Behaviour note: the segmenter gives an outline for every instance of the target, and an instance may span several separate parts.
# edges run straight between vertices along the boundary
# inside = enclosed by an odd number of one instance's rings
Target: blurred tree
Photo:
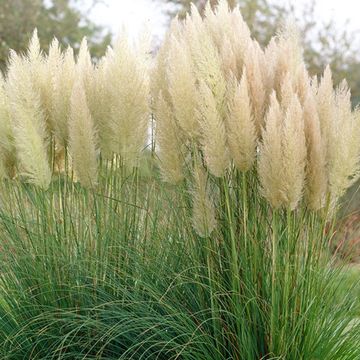
[[[271,37],[277,32],[283,22],[290,17],[294,19],[299,26],[302,36],[304,47],[304,54],[309,72],[313,75],[320,75],[326,65],[330,64],[332,69],[335,83],[339,83],[342,79],[346,78],[352,91],[353,101],[354,105],[360,103],[360,58],[354,40],[357,34],[346,28],[340,29],[333,19],[321,24],[316,11],[316,0],[311,0],[307,1],[299,13],[299,7],[295,9],[294,5],[278,4],[270,0],[228,0],[229,6],[232,8],[239,4],[243,16],[254,36],[262,45],[266,45]],[[202,13],[207,2],[206,0],[153,0],[169,3],[174,5],[169,13],[172,16],[178,12],[180,18],[184,17],[186,12],[190,10],[190,4],[194,3]],[[218,0],[210,0],[210,3],[214,6]]]
[[[89,43],[92,55],[96,57],[104,53],[107,45],[110,43],[111,33],[106,33],[104,29],[90,21],[88,14],[91,8],[98,0],[93,0],[89,8],[89,2],[86,4],[81,0],[0,0],[0,68],[4,69],[10,48],[19,51],[25,51],[30,37],[33,30],[37,27],[40,40],[45,50],[55,35],[64,46],[72,45],[76,51],[79,47],[82,37],[87,36]],[[81,11],[86,5],[88,11]]]

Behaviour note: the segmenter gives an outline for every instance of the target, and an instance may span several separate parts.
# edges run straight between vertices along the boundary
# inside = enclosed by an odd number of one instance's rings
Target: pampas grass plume
[[[301,106],[297,96],[294,95],[285,113],[282,136],[282,157],[283,163],[282,170],[281,189],[284,199],[284,205],[292,210],[296,208],[302,196],[303,192],[305,177],[306,146],[304,129],[303,114]]]
[[[247,72],[245,70],[239,84],[236,84],[234,95],[229,107],[229,114],[227,120],[227,136],[230,153],[236,167],[242,171],[248,171],[252,166],[255,160],[257,141],[256,131],[248,89]]]
[[[21,58],[13,52],[11,57],[8,75],[7,88],[10,104],[14,135],[17,153],[20,163],[20,170],[28,179],[28,181],[43,188],[47,188],[51,180],[51,173],[47,153],[47,140],[48,136],[46,130],[45,116],[43,111],[39,89],[33,83],[32,78],[31,67],[33,66],[28,59]]]
[[[190,139],[198,136],[199,128],[195,113],[196,109],[196,95],[197,91],[196,84],[196,80],[188,46],[184,40],[177,40],[175,37],[171,39],[171,45],[169,50],[168,65],[168,73],[169,91],[172,101],[176,119],[180,127]]]
[[[57,40],[54,40],[50,47],[50,57],[45,57],[41,49],[37,31],[36,28],[30,41],[26,55],[26,60],[28,65],[28,71],[32,85],[39,94],[40,98],[40,103],[44,117],[47,140],[49,142],[52,130],[52,123],[50,118],[51,114],[51,106],[53,91],[52,75],[53,73],[53,66],[58,60],[59,50]]]
[[[113,53],[109,58],[106,67],[105,79],[106,83],[106,89],[110,104],[109,121],[108,125],[112,132],[112,136],[108,140],[112,147],[114,153],[120,154],[126,165],[130,167],[137,166],[138,160],[141,152],[145,146],[147,137],[148,121],[150,116],[149,101],[149,81],[147,71],[147,60],[144,47],[140,46],[139,48],[131,47],[124,33],[123,34],[118,39],[115,45]]]
[[[273,207],[278,208],[283,204],[283,198],[281,184],[283,175],[282,152],[282,139],[281,135],[282,131],[282,123],[283,115],[275,92],[273,92],[270,97],[270,105],[266,116],[265,125],[262,134],[262,141],[259,152],[258,170],[261,187],[261,191],[263,195]]]
[[[198,82],[204,82],[211,91],[216,102],[216,107],[221,117],[224,116],[225,110],[225,105],[226,83],[222,69],[222,65],[220,55],[206,27],[195,6],[192,7],[191,17],[186,18],[185,29],[185,33],[189,46],[194,64],[194,70],[196,78]]]
[[[325,205],[325,200],[327,188],[327,183],[326,150],[324,142],[322,137],[319,117],[317,111],[315,98],[309,93],[304,104],[304,118],[305,134],[307,147],[306,186],[305,194],[308,205],[310,209],[317,210],[321,208]]]
[[[244,62],[246,68],[247,76],[247,81],[249,85],[249,90],[251,101],[253,109],[254,118],[258,133],[261,129],[263,125],[263,120],[265,109],[266,95],[266,91],[264,79],[263,74],[261,68],[262,63],[261,61],[262,51],[256,42],[252,41],[246,51],[245,55]]]
[[[8,176],[13,177],[16,163],[16,154],[12,124],[11,118],[10,107],[9,99],[5,89],[5,81],[2,75],[0,73],[0,162],[1,164],[0,177],[4,177]]]
[[[70,100],[75,78],[75,63],[73,50],[70,46],[66,51],[62,60],[58,71],[54,75],[54,91],[52,107],[52,114],[55,138],[61,146],[66,147],[69,140],[68,130],[70,114]]]
[[[43,67],[42,65],[43,70],[39,77],[40,81],[40,89],[42,104],[45,114],[49,128],[54,133],[56,125],[56,120],[54,117],[54,107],[53,105],[55,96],[58,96],[55,91],[55,81],[57,74],[61,71],[61,67],[63,62],[63,56],[61,52],[58,40],[55,37],[50,45],[48,56],[44,60]]]
[[[165,181],[172,183],[179,183],[184,177],[183,167],[184,165],[184,156],[182,153],[182,143],[173,113],[169,104],[165,100],[160,91],[158,99],[157,98],[155,108],[156,130],[156,140],[158,148],[159,163],[162,175]]]
[[[201,140],[206,164],[211,174],[217,177],[223,176],[229,163],[229,155],[226,140],[226,133],[225,124],[218,110],[215,96],[214,95],[211,90],[203,80],[199,85],[198,108],[198,114],[201,131]]]
[[[325,142],[325,146],[328,147],[329,145],[328,143],[332,125],[335,120],[334,118],[335,114],[335,100],[333,86],[332,75],[331,70],[329,66],[327,66],[322,77],[317,90],[316,94],[317,106],[320,122],[322,135]]]
[[[86,187],[94,187],[97,183],[97,152],[96,133],[90,111],[87,104],[86,95],[84,85],[78,77],[75,82],[71,97],[71,104],[69,128],[69,140],[70,152],[72,159],[75,172],[81,184]]]
[[[335,95],[335,115],[330,125],[327,151],[328,151],[329,189],[333,205],[358,178],[360,173],[360,125],[358,112],[352,113],[351,107],[350,91],[345,80],[344,80],[336,90]]]

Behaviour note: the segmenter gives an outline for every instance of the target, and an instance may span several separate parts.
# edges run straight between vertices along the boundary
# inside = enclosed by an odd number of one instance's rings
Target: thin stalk
[[[278,254],[277,256],[278,247],[277,249],[278,240],[278,236],[277,221],[278,213],[276,209],[274,209],[272,215],[272,264],[271,287],[271,300],[270,333],[270,343],[269,347],[272,352],[276,347],[275,339],[277,338],[276,330],[276,323],[278,319],[278,306],[276,298],[276,294],[277,288],[276,284],[277,278],[277,260]]]

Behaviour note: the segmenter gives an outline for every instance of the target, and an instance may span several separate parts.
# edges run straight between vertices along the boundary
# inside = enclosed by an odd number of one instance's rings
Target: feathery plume
[[[332,125],[336,120],[334,119],[335,115],[335,100],[333,86],[332,76],[331,71],[329,66],[327,66],[322,77],[318,87],[316,95],[317,103],[317,108],[319,116],[322,135],[325,143],[327,149],[329,145],[328,143]]]
[[[81,184],[86,187],[94,187],[97,183],[97,156],[96,133],[90,111],[87,104],[84,85],[80,79],[76,79],[74,85],[71,97],[71,104],[69,128],[69,140],[70,152],[73,162],[73,166],[77,176]]]
[[[273,55],[275,61],[274,76],[274,88],[279,91],[282,82],[286,74],[289,73],[291,76],[292,80],[295,79],[299,71],[304,64],[303,60],[301,43],[299,31],[297,27],[292,23],[287,23],[284,27],[279,35],[276,40],[276,46],[272,48],[276,51],[276,55]]]
[[[0,173],[0,177],[4,177],[8,176],[13,177],[14,175],[14,169],[16,162],[16,155],[12,125],[9,104],[9,100],[5,90],[5,82],[1,73],[0,75],[0,167],[1,165]]]
[[[238,6],[232,11],[230,11],[227,0],[220,0],[214,12],[209,2],[207,5],[205,11],[205,18],[204,22],[212,38],[214,43],[220,54],[223,65],[223,71],[226,76],[233,74],[239,79],[241,77],[245,51],[251,41],[251,36],[250,31],[241,14]]]
[[[199,236],[204,237],[210,236],[212,232],[216,226],[215,209],[214,204],[211,198],[210,192],[208,186],[208,181],[207,176],[204,170],[198,166],[194,170],[194,185],[192,193],[193,197],[193,226],[196,232]]]
[[[7,90],[10,101],[10,108],[17,154],[19,159],[22,173],[27,177],[29,181],[43,188],[47,188],[51,180],[51,173],[47,153],[47,137],[45,120],[45,116],[41,105],[41,101],[39,89],[33,84],[32,77],[31,68],[34,64],[30,64],[28,59],[22,59],[13,52],[11,54],[7,85]]]
[[[260,48],[255,42],[252,42],[247,49],[245,55],[244,64],[246,69],[248,82],[249,86],[249,90],[251,101],[253,107],[253,111],[256,127],[259,134],[263,125],[263,119],[265,110],[266,96],[266,89],[264,83],[263,75],[261,69],[261,61],[260,59],[262,50]]]
[[[252,42],[250,29],[244,20],[242,16],[240,10],[238,5],[231,14],[231,21],[232,29],[227,35],[231,40],[232,45],[237,64],[237,74],[238,80],[242,74],[242,71],[244,63],[244,54],[246,53],[246,49],[250,46],[251,42]]]
[[[75,69],[76,69],[76,78],[83,83],[84,91],[85,91],[87,103],[91,113],[92,115],[95,108],[96,109],[99,105],[95,88],[95,82],[94,75],[95,69],[93,64],[91,58],[86,37],[85,36],[82,40],[80,47]]]
[[[236,167],[242,171],[246,171],[251,168],[255,160],[257,142],[256,131],[248,90],[248,86],[246,70],[245,70],[240,82],[236,87],[234,95],[229,107],[229,114],[227,118],[227,136],[230,153]]]
[[[282,131],[282,124],[283,114],[274,91],[270,97],[270,104],[266,118],[265,125],[262,135],[262,141],[260,145],[258,166],[258,170],[261,186],[261,191],[264,196],[274,208],[279,208],[283,203],[283,199],[281,185],[283,175],[282,150],[282,139],[281,135]]]
[[[84,81],[85,89],[86,91],[86,86],[91,86],[92,74],[94,68],[91,60],[91,56],[89,51],[88,44],[86,37],[84,37],[81,43],[77,60],[77,66],[79,70],[80,78]]]
[[[184,158],[182,152],[182,142],[179,137],[179,133],[173,113],[172,109],[163,97],[161,91],[158,98],[156,101],[155,109],[156,127],[156,137],[158,148],[159,146],[158,152],[160,167],[163,178],[170,183],[176,183],[182,180],[184,176],[183,172]]]
[[[289,72],[287,72],[284,76],[282,81],[280,85],[280,90],[278,96],[282,109],[286,110],[290,105],[295,94],[294,90],[291,76]]]
[[[186,43],[182,40],[178,41],[176,38],[172,38],[171,45],[169,50],[168,65],[168,72],[169,92],[171,96],[173,106],[176,119],[181,129],[184,131],[188,138],[192,139],[198,135],[199,129],[195,113],[196,109],[196,95],[197,91],[195,82],[196,80],[194,75],[193,66],[190,56],[190,52]]]
[[[322,208],[325,204],[325,199],[327,188],[326,150],[321,133],[320,122],[317,111],[315,98],[309,93],[304,104],[304,123],[307,148],[306,185],[305,194],[308,205],[310,209],[315,210]]]
[[[75,78],[75,65],[73,49],[69,47],[66,51],[59,70],[54,75],[54,91],[52,111],[52,115],[55,138],[62,147],[66,147],[68,143],[68,130],[70,114],[70,100]]]
[[[275,84],[278,58],[279,54],[278,45],[275,38],[272,38],[269,43],[264,50],[263,64],[264,84],[267,90],[270,94],[273,89],[277,90]]]
[[[311,80],[306,68],[305,64],[301,64],[299,67],[298,71],[294,80],[295,85],[294,83],[295,92],[298,96],[300,103],[301,103],[303,107],[304,105],[309,93],[311,93]]]
[[[360,172],[360,125],[358,113],[352,113],[351,108],[350,91],[345,80],[344,80],[336,90],[335,95],[335,115],[330,127],[327,150],[328,154],[329,189],[333,206],[337,201],[354,182],[358,179]]]
[[[53,106],[54,99],[57,95],[55,92],[55,79],[61,68],[63,60],[63,56],[61,52],[58,40],[54,38],[50,46],[48,56],[44,60],[43,66],[43,70],[39,78],[40,84],[40,91],[42,104],[49,128],[53,132],[55,131],[56,121],[54,117]]]
[[[147,55],[131,48],[124,34],[117,41],[114,49],[113,56],[108,59],[105,77],[110,104],[109,123],[109,127],[112,132],[112,136],[108,140],[113,152],[120,154],[127,166],[131,167],[136,166],[141,151],[145,146],[147,137],[148,121],[150,113],[148,100],[149,94],[149,83],[147,73]]]
[[[51,113],[51,99],[53,92],[53,88],[51,76],[47,62],[41,49],[37,31],[35,28],[27,50],[26,57],[27,65],[30,76],[30,80],[33,84],[33,86],[39,94],[40,98],[40,104],[42,109],[45,125],[47,142],[49,143],[49,141],[52,129],[52,125],[49,118]],[[53,58],[55,48],[53,45],[52,50],[52,56]]]
[[[231,13],[228,4],[227,0],[220,0],[217,5],[214,12],[210,3],[211,2],[207,2],[204,13],[205,17],[205,21],[204,22],[213,39],[214,43],[219,50],[225,37],[233,31],[231,17]]]
[[[113,131],[110,125],[110,114],[112,106],[112,99],[107,81],[109,61],[114,56],[113,49],[109,47],[105,56],[99,62],[93,73],[94,78],[93,85],[93,100],[90,106],[90,108],[94,123],[98,131],[99,143],[102,157],[111,160],[113,157],[113,145],[110,139],[112,139],[114,135]]]
[[[195,6],[192,7],[191,17],[186,18],[185,28],[185,32],[194,64],[194,70],[196,78],[199,82],[202,81],[209,87],[216,101],[216,107],[221,116],[224,116],[225,110],[225,104],[226,84],[222,69],[221,59],[218,51],[215,46],[213,41],[206,28]]]
[[[283,165],[282,178],[280,182],[284,205],[292,210],[296,208],[302,196],[303,192],[305,176],[306,146],[304,128],[303,115],[301,106],[297,96],[294,95],[286,111],[283,125],[282,136],[282,157]]]
[[[202,137],[202,145],[205,161],[209,170],[214,176],[219,177],[223,176],[228,165],[229,161],[229,156],[226,141],[226,134],[225,125],[218,110],[215,97],[211,90],[203,80],[199,86],[198,109],[198,114]]]
[[[42,63],[43,59],[43,55],[41,51],[40,43],[37,29],[34,29],[32,36],[29,43],[28,48],[26,55],[28,59],[29,62],[33,64],[38,64]]]
[[[150,82],[152,98],[157,99],[161,91],[162,96],[166,102],[171,103],[171,97],[169,93],[168,84],[168,80],[167,76],[168,72],[168,57],[169,49],[171,45],[171,40],[175,38],[180,41],[183,36],[184,27],[177,17],[171,21],[170,28],[166,35],[162,45],[157,54],[155,63],[151,71],[151,84]]]
[[[224,39],[220,47],[219,54],[220,52],[222,66],[222,70],[226,77],[227,78],[232,75],[239,77],[239,72],[237,60],[234,51],[231,41],[229,38],[224,38]]]

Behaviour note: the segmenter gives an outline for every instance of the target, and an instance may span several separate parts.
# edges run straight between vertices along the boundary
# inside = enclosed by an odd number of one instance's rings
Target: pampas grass
[[[69,138],[68,130],[70,115],[70,101],[73,85],[74,87],[75,75],[75,65],[74,56],[72,48],[68,48],[62,56],[59,68],[55,73],[53,79],[53,90],[52,113],[54,137],[60,146],[65,147],[67,146]]]
[[[245,68],[240,83],[238,83],[234,78],[235,86],[232,100],[230,101],[229,106],[228,117],[226,122],[228,137],[227,135],[228,144],[232,158],[236,167],[241,171],[247,171],[251,169],[255,161],[257,144],[256,127],[249,94],[249,89],[246,70]]]
[[[30,59],[20,57],[13,52],[11,59],[8,75],[7,88],[10,103],[10,107],[16,151],[19,162],[19,171],[31,182],[45,189],[48,187],[51,180],[51,171],[48,156],[48,135],[44,110],[42,107],[40,92],[33,80],[33,74]]]
[[[26,55],[11,54],[7,74],[0,82],[0,263],[0,357],[6,359],[205,359],[298,359],[355,360],[360,359],[358,311],[353,291],[344,295],[339,289],[343,271],[330,251],[337,209],[346,190],[360,175],[360,111],[351,109],[349,91],[345,82],[334,89],[329,68],[325,70],[320,82],[310,78],[303,61],[299,35],[293,26],[285,26],[264,50],[252,37],[237,7],[230,12],[226,1],[222,0],[214,11],[208,5],[203,19],[194,7],[183,23],[175,18],[155,59],[149,59],[148,37],[132,44],[124,32],[102,58],[93,63],[85,38],[75,60],[71,47],[64,51],[54,39],[48,54],[42,52],[35,32]]]
[[[69,127],[69,143],[70,153],[73,160],[73,166],[76,174],[80,182],[83,186],[90,187],[97,185],[97,136],[96,131],[90,111],[88,107],[86,95],[83,84],[80,79],[77,79],[74,86],[71,97],[71,105]]]
[[[148,124],[148,120],[150,112],[149,107],[149,83],[147,71],[146,56],[147,49],[139,45],[138,49],[132,49],[125,36],[119,37],[115,45],[113,52],[108,52],[105,60],[105,69],[104,80],[107,84],[105,91],[108,101],[109,112],[106,126],[110,131],[109,136],[106,140],[109,144],[112,152],[120,155],[125,163],[130,167],[137,166],[139,154],[145,146]]]

